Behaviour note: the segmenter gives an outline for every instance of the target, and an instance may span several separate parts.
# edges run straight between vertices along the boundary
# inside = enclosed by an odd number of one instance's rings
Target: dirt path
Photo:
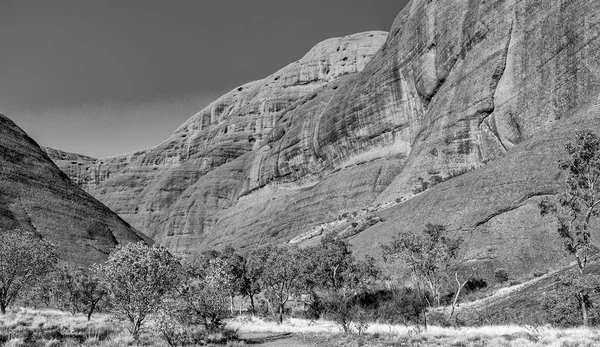
[[[241,336],[245,341],[247,345],[258,347],[314,347],[317,345],[312,344],[297,336],[291,333],[248,333]]]

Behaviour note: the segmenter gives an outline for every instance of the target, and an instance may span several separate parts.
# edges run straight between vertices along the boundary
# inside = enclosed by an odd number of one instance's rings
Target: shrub
[[[341,330],[345,333],[350,333],[352,328],[352,324],[356,319],[361,309],[356,302],[356,298],[354,292],[347,290],[328,290],[323,296],[323,302],[327,316],[340,326]]]
[[[417,180],[417,186],[412,189],[413,194],[415,194],[415,195],[420,193],[423,192],[429,188],[430,184],[429,182],[425,181],[422,177],[418,177]]]
[[[375,311],[375,318],[386,323],[395,324],[399,323],[407,325],[410,324],[417,324],[421,322],[421,313],[424,311],[425,305],[416,291],[411,288],[394,288],[390,290],[382,290],[375,292],[377,305],[372,307]]]
[[[503,268],[499,268],[494,271],[494,277],[498,282],[503,283],[509,280],[509,275],[507,270]]]
[[[463,167],[459,169],[451,170],[448,174],[448,176],[444,179],[447,180],[448,180],[452,178],[460,176],[472,170],[473,169],[471,169],[467,167]]]
[[[200,344],[205,339],[205,332],[196,328],[180,322],[182,321],[172,313],[175,313],[164,310],[159,316],[155,326],[161,337],[166,341],[169,346],[183,346]]]
[[[312,320],[316,320],[320,318],[326,310],[325,304],[323,303],[322,298],[317,295],[318,294],[313,294],[312,296],[313,298],[304,314],[306,319]]]
[[[468,281],[467,282],[465,286],[465,293],[467,294],[475,292],[485,288],[489,285],[488,284],[486,280],[482,278],[473,278]]]
[[[431,177],[430,175],[431,184],[434,185],[443,182],[443,178],[439,175],[432,175]]]
[[[429,324],[437,326],[448,327],[450,326],[450,323],[445,313],[440,311],[433,311],[428,313],[427,312],[427,316],[428,324]]]

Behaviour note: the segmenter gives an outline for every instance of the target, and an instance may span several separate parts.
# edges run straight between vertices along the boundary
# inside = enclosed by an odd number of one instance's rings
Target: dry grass
[[[108,314],[95,314],[89,322],[85,316],[80,314],[74,315],[62,311],[50,310],[17,309],[0,316],[0,346],[14,346],[72,347],[77,346],[102,347],[140,346],[150,346],[163,347],[168,345],[157,330],[153,321],[149,320],[138,341],[135,341],[126,328],[128,324]],[[235,345],[236,332],[230,330],[222,332],[202,335],[202,341],[198,341],[202,346]]]
[[[585,328],[569,329],[560,329],[549,327],[510,326],[488,326],[480,327],[448,328],[431,326],[426,331],[416,327],[409,327],[396,325],[376,324],[369,325],[365,336],[342,336],[339,328],[334,322],[322,321],[312,322],[307,320],[297,319],[290,319],[280,325],[273,322],[268,322],[255,318],[242,317],[228,322],[231,328],[239,329],[240,333],[289,333],[305,335],[312,335],[312,339],[316,345],[331,346],[361,345],[366,346],[446,346],[469,347],[536,347],[548,346],[555,347],[585,347],[600,346],[600,331],[596,329]]]
[[[64,346],[68,347],[75,346],[93,346],[97,347],[120,346],[131,346],[135,341],[124,328],[124,324],[110,315],[96,315],[89,321],[81,314],[75,315],[65,312],[54,310],[43,310],[19,309],[0,316],[0,345],[13,346],[40,346],[55,347]],[[153,336],[147,334],[142,336],[141,340],[156,340]]]
[[[363,346],[367,347],[384,346],[416,346],[495,347],[587,347],[600,346],[600,330],[583,328],[571,329],[559,329],[551,327],[511,326],[494,326],[453,328],[429,327],[426,331],[415,327],[381,324],[370,324],[364,336],[342,335],[338,325],[329,321],[313,321],[291,318],[282,324],[249,317],[239,317],[228,322],[228,328],[238,331],[242,334],[274,334],[291,333],[295,336],[302,336],[306,346]],[[0,345],[17,347],[24,346],[70,347],[75,346],[113,347],[138,345],[125,329],[123,323],[109,315],[97,315],[89,322],[81,315],[72,315],[61,311],[21,309],[0,317]],[[139,345],[147,346],[167,346],[151,326],[142,334]],[[229,345],[244,345],[242,340]]]

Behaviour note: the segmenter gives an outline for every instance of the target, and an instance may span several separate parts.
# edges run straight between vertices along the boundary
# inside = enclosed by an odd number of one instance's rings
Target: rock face
[[[242,189],[246,159],[253,152],[264,147],[269,134],[289,108],[301,106],[308,102],[315,110],[327,101],[320,91],[330,96],[342,82],[363,69],[385,41],[387,32],[367,32],[340,38],[329,39],[318,44],[299,60],[281,69],[265,79],[248,83],[229,92],[192,117],[168,139],[156,147],[114,158],[94,159],[72,154],[54,150],[48,150],[53,159],[77,184],[108,205],[121,216],[148,235],[177,252],[194,251],[215,226],[225,211],[245,193]],[[358,196],[360,203],[374,199],[374,195],[366,199]]]
[[[0,114],[0,231],[18,228],[22,230],[38,233],[57,247],[57,252],[62,259],[83,266],[105,260],[109,252],[118,244],[126,242],[151,241],[146,237],[138,232],[108,208],[79,188],[55,165],[41,148],[24,132],[10,120]]]
[[[154,148],[122,157],[83,163],[84,175],[73,164],[60,165],[71,177],[131,223],[174,251],[186,252],[229,244],[246,247],[266,242],[316,242],[320,234],[331,230],[347,235],[358,251],[379,254],[379,246],[399,230],[422,230],[427,222],[444,224],[467,239],[463,252],[464,259],[484,264],[487,272],[501,266],[520,274],[564,262],[551,218],[542,219],[536,206],[540,197],[558,192],[563,179],[555,166],[563,145],[580,127],[599,129],[596,110],[600,88],[600,3],[592,0],[578,0],[546,2],[535,0],[413,0],[398,16],[385,42],[375,54],[383,34],[361,34],[322,43],[298,62],[265,79],[235,89],[183,124],[169,140]]]

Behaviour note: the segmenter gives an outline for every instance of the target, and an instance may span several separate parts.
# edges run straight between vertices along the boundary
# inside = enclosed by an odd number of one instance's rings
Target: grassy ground
[[[413,327],[379,324],[371,324],[362,337],[355,334],[343,335],[336,324],[326,321],[315,322],[299,319],[288,319],[282,325],[248,317],[239,317],[228,322],[228,327],[239,332],[240,340],[221,344],[231,346],[250,345],[260,347],[277,347],[363,346],[367,347],[392,346],[404,346],[507,347],[587,347],[600,346],[600,329],[559,329],[548,327],[514,326],[496,326],[461,328],[450,328],[430,327],[426,330]],[[146,346],[168,346],[150,325],[143,333],[139,342],[134,341],[125,328],[122,322],[109,315],[97,315],[89,322],[81,315],[72,315],[61,311],[20,309],[0,317],[0,345],[9,346],[42,346],[46,347],[77,346],[110,347],[139,345]],[[218,345],[204,343],[210,346]]]
[[[289,319],[282,325],[257,319],[239,318],[230,322],[229,326],[238,330],[242,335],[246,334],[269,333],[280,336],[287,333],[296,338],[300,346],[378,346],[415,346],[498,347],[540,347],[544,346],[559,347],[595,347],[600,346],[600,331],[596,329],[558,329],[550,327],[515,326],[492,326],[461,328],[430,327],[426,330],[415,327],[379,324],[371,324],[363,336],[341,334],[338,326],[331,322],[323,321],[314,322],[298,319]]]

